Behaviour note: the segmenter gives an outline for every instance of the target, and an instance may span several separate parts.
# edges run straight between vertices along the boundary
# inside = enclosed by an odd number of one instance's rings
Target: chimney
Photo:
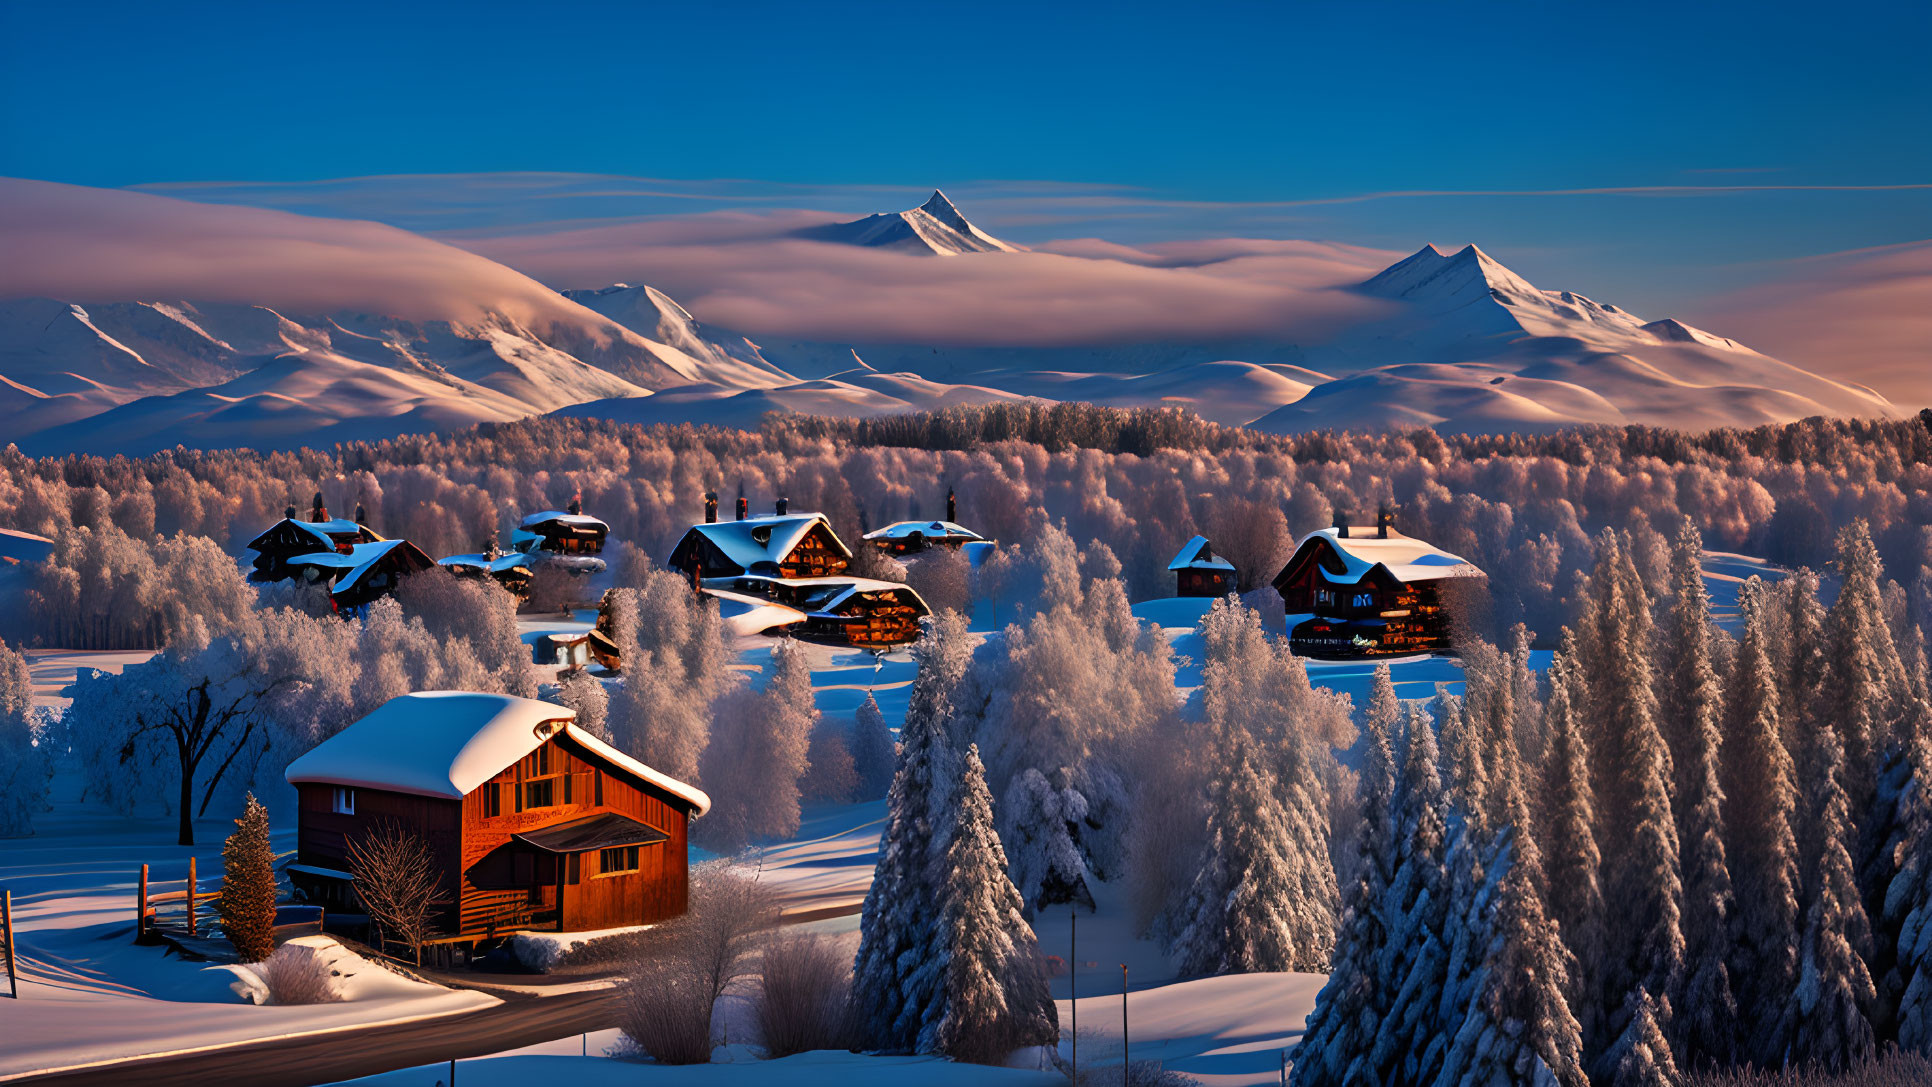
[[[285,518],[292,520],[296,517],[298,511],[296,506],[292,504],[285,508]]]
[[[359,524],[366,524],[367,520],[366,508],[359,502],[355,510],[355,521]]]
[[[740,521],[747,519],[748,515],[748,501],[742,494],[737,498],[736,507],[736,519]]]
[[[705,523],[716,523],[718,511],[718,497],[715,492],[706,492],[704,496]]]
[[[1347,514],[1343,511],[1338,509],[1334,516],[1334,527],[1339,538],[1349,538],[1349,529],[1347,521]]]
[[[570,503],[567,508],[567,512],[573,515],[581,515],[582,510],[581,495],[581,490],[574,494]]]
[[[324,503],[323,494],[319,491],[314,495],[310,521],[314,523],[329,521],[329,513]]]
[[[956,497],[953,488],[949,487],[946,499],[946,521],[957,523],[957,510]]]
[[[1383,539],[1387,539],[1393,520],[1393,515],[1390,509],[1385,505],[1379,509],[1377,517],[1377,537]]]
[[[786,516],[788,513],[788,508],[789,502],[787,497],[782,496],[776,499],[775,508],[775,512],[777,516]]]

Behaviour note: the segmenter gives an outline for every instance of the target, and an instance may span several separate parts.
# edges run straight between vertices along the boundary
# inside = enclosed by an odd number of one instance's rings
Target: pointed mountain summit
[[[995,238],[974,226],[942,192],[935,189],[931,197],[920,207],[901,212],[876,214],[857,220],[809,228],[799,232],[799,236],[823,241],[931,255],[949,256],[977,252],[1024,252],[1022,247]]]

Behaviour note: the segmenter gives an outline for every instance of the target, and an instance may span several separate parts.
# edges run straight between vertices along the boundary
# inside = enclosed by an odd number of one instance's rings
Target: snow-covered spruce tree
[[[1333,942],[1332,915],[1311,917],[1304,906],[1309,887],[1322,881],[1305,870],[1310,858],[1293,850],[1294,837],[1278,794],[1284,790],[1256,760],[1253,740],[1239,725],[1215,725],[1211,741],[1217,753],[1215,773],[1210,781],[1207,847],[1183,903],[1170,948],[1183,974],[1193,975],[1325,969]],[[1325,855],[1315,859],[1326,869]]]
[[[1658,644],[1662,685],[1659,721],[1672,757],[1676,824],[1684,886],[1683,930],[1685,967],[1669,997],[1673,1014],[1668,1029],[1680,1065],[1689,1068],[1729,1065],[1736,1052],[1738,1009],[1727,962],[1732,948],[1732,918],[1736,907],[1725,848],[1720,762],[1723,713],[1722,693],[1712,655],[1713,629],[1701,571],[1702,539],[1693,523],[1685,517],[1672,544],[1670,556],[1671,599]]]
[[[866,699],[855,713],[850,747],[859,781],[858,795],[861,800],[873,800],[884,796],[890,787],[896,758],[895,743],[883,713],[872,694],[868,692]]]
[[[1813,571],[1801,567],[1774,586],[1783,604],[1777,623],[1780,639],[1774,643],[1774,657],[1779,669],[1781,715],[1787,747],[1797,751],[1819,724],[1825,704],[1820,694],[1827,679],[1825,610],[1819,599],[1819,579]]]
[[[0,640],[0,838],[20,837],[32,834],[34,817],[46,810],[53,765],[51,747],[41,741],[41,731],[32,703],[31,677],[23,656]]]
[[[1608,1077],[1609,1087],[1679,1087],[1681,1080],[1672,1052],[1661,1027],[1658,1004],[1647,991],[1637,990],[1632,992],[1621,1017],[1628,1023],[1606,1058],[1611,1071]]]
[[[1797,803],[1794,765],[1785,743],[1769,632],[1776,593],[1753,577],[1739,593],[1744,627],[1726,690],[1727,725],[1721,760],[1726,849],[1737,905],[1732,927],[1731,972],[1742,1011],[1751,1025],[1740,1038],[1740,1055],[1763,1067],[1780,1064],[1785,1048],[1778,1015],[1772,1012],[1787,999],[1795,979],[1798,936],[1799,855],[1794,832]]]
[[[1874,794],[1879,761],[1892,740],[1892,728],[1909,687],[1904,668],[1886,621],[1881,592],[1882,567],[1867,524],[1861,518],[1839,532],[1834,570],[1842,584],[1838,595],[1825,616],[1825,676],[1817,697],[1821,698],[1820,720],[1830,720],[1842,737],[1845,745],[1845,786],[1854,828],[1862,828]]]
[[[1631,998],[1640,992],[1653,998],[1660,1023],[1668,1017],[1667,1000],[1683,968],[1682,887],[1679,850],[1671,800],[1671,758],[1657,724],[1656,686],[1650,656],[1650,609],[1645,589],[1622,538],[1608,529],[1598,538],[1598,559],[1590,577],[1585,613],[1577,638],[1584,693],[1584,717],[1593,727],[1589,737],[1598,820],[1596,840],[1603,855],[1602,890],[1606,902],[1605,961],[1585,969],[1599,980],[1598,998],[1614,1018],[1607,1026],[1612,1034],[1624,1035],[1628,1014],[1643,1004]]]
[[[1436,1083],[1440,1087],[1498,1087],[1502,1085],[1588,1087],[1582,1064],[1581,1030],[1566,1000],[1572,959],[1553,922],[1546,917],[1537,887],[1541,880],[1530,865],[1516,858],[1513,844],[1519,828],[1505,827],[1491,864],[1503,874],[1487,920],[1486,944],[1476,978],[1475,995],[1455,1032]]]
[[[223,864],[222,891],[216,906],[222,931],[244,963],[264,961],[274,950],[273,934],[277,892],[267,811],[250,792],[242,815],[235,820],[237,829],[225,840],[222,854]]]
[[[1859,896],[1846,843],[1851,835],[1849,803],[1843,783],[1845,758],[1842,740],[1832,728],[1820,728],[1810,741],[1803,767],[1807,827],[1801,837],[1805,878],[1796,986],[1787,999],[1782,1016],[1790,1063],[1837,1069],[1868,1059],[1875,1052],[1875,1038],[1869,1017],[1875,989],[1864,958],[1870,939],[1868,919]]]
[[[1932,725],[1921,715],[1908,739],[1910,778],[1901,790],[1899,805],[1900,834],[1897,847],[1897,873],[1888,886],[1884,907],[1888,925],[1895,933],[1895,976],[1891,988],[1897,993],[1896,1032],[1899,1046],[1932,1057]]]
[[[1013,809],[1006,820],[1019,836],[1011,853],[1013,881],[1025,904],[1024,914],[1031,919],[1035,903],[1073,903],[1090,909],[1094,907],[1086,861],[1075,838],[1076,829],[1087,819],[1087,800],[1072,784],[1070,771],[1064,767],[1054,770],[1051,778],[1028,766],[1004,802]]]
[[[1541,765],[1547,746],[1547,737],[1543,731],[1543,705],[1537,678],[1530,665],[1534,635],[1526,625],[1518,623],[1510,630],[1511,640],[1508,652],[1511,698],[1516,718],[1516,741],[1519,753],[1528,766]]]
[[[1583,971],[1604,960],[1604,905],[1600,882],[1600,855],[1595,836],[1594,792],[1591,785],[1589,752],[1578,716],[1579,683],[1574,634],[1566,628],[1549,670],[1550,695],[1544,711],[1548,750],[1542,766],[1539,831],[1545,844],[1548,915],[1555,923],[1575,963],[1566,993],[1588,1039],[1598,1038],[1604,1016],[1596,1000],[1595,977]]]
[[[1388,897],[1397,858],[1393,814],[1395,771],[1390,729],[1401,708],[1388,681],[1387,665],[1380,665],[1376,674],[1376,692],[1386,689],[1388,698],[1371,697],[1371,708],[1386,701],[1388,716],[1371,709],[1362,722],[1363,761],[1358,783],[1361,823],[1354,878],[1344,890],[1342,919],[1327,978],[1295,1051],[1294,1082],[1298,1087],[1326,1087],[1378,1081],[1381,1077],[1371,1074],[1374,1042],[1392,995],[1383,987],[1379,972],[1388,950]]]
[[[853,1009],[862,1047],[909,1053],[914,1047],[937,996],[931,971],[921,971],[929,952],[936,897],[933,887],[934,858],[942,854],[950,824],[950,799],[958,759],[950,739],[951,700],[971,653],[965,622],[949,614],[934,619],[911,652],[918,666],[887,800],[887,812],[875,873],[862,909],[860,946],[854,964]]]
[[[1384,661],[1376,665],[1373,675],[1369,699],[1361,714],[1359,723],[1364,741],[1373,744],[1378,730],[1382,742],[1387,744],[1402,715],[1402,704],[1395,690],[1389,665]]]
[[[923,968],[936,974],[934,1009],[919,1034],[917,1050],[980,1063],[999,1063],[1018,1048],[1058,1043],[1057,1015],[1035,936],[1020,914],[1021,899],[1007,875],[1007,860],[994,826],[991,797],[976,744],[968,749],[954,796],[953,829],[936,869],[935,952]]]
[[[1423,1057],[1438,1030],[1438,1014],[1450,954],[1445,931],[1450,880],[1446,858],[1446,797],[1441,779],[1435,733],[1427,716],[1411,707],[1404,730],[1406,739],[1393,802],[1397,859],[1386,900],[1388,936],[1376,977],[1390,1005],[1376,1032],[1368,1082],[1421,1083]]]
[[[711,811],[697,824],[696,832],[709,847],[719,852],[734,850],[760,838],[783,838],[796,832],[800,819],[800,781],[807,769],[811,733],[819,718],[812,694],[810,666],[805,651],[791,639],[776,641],[771,650],[772,672],[761,690],[740,689],[721,703],[702,765],[702,779],[715,797]]]

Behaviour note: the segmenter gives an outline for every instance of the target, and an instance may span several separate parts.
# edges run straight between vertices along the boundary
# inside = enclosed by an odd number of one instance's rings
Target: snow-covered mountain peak
[[[940,190],[935,189],[932,196],[920,207],[901,212],[876,214],[857,220],[806,229],[800,235],[818,240],[931,255],[949,256],[975,252],[1024,251],[1022,247],[994,238],[971,223]]]

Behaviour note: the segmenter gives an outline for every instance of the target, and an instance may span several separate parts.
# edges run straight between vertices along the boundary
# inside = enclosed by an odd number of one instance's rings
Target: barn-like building
[[[340,612],[351,612],[395,591],[405,577],[436,565],[424,552],[406,540],[383,540],[379,542],[354,544],[344,551],[319,551],[287,558],[284,564],[290,578],[304,583],[329,585],[332,605]]]
[[[390,823],[420,837],[433,858],[446,900],[439,926],[447,935],[481,941],[516,929],[583,931],[647,924],[677,916],[687,908],[687,824],[710,807],[707,794],[633,760],[576,725],[570,708],[513,696],[460,692],[425,692],[398,696],[291,763],[285,776],[299,791],[297,856],[285,869],[303,897],[340,911],[359,912],[346,843]]]
[[[520,601],[527,599],[534,576],[530,556],[519,552],[501,553],[493,544],[490,549],[481,553],[454,555],[437,560],[437,564],[456,576],[461,577],[493,580]]]
[[[903,584],[848,576],[792,579],[746,575],[702,581],[703,592],[718,598],[727,626],[739,633],[790,634],[807,640],[866,648],[889,648],[917,641],[921,633],[920,621],[932,611],[915,590]],[[754,631],[747,624],[761,624]]]
[[[1291,648],[1298,655],[1317,657],[1385,656],[1444,651],[1452,648],[1451,623],[1443,586],[1456,579],[1485,577],[1482,571],[1467,560],[1394,530],[1390,514],[1383,512],[1374,526],[1349,526],[1341,515],[1333,527],[1305,535],[1273,584],[1283,599]]]

